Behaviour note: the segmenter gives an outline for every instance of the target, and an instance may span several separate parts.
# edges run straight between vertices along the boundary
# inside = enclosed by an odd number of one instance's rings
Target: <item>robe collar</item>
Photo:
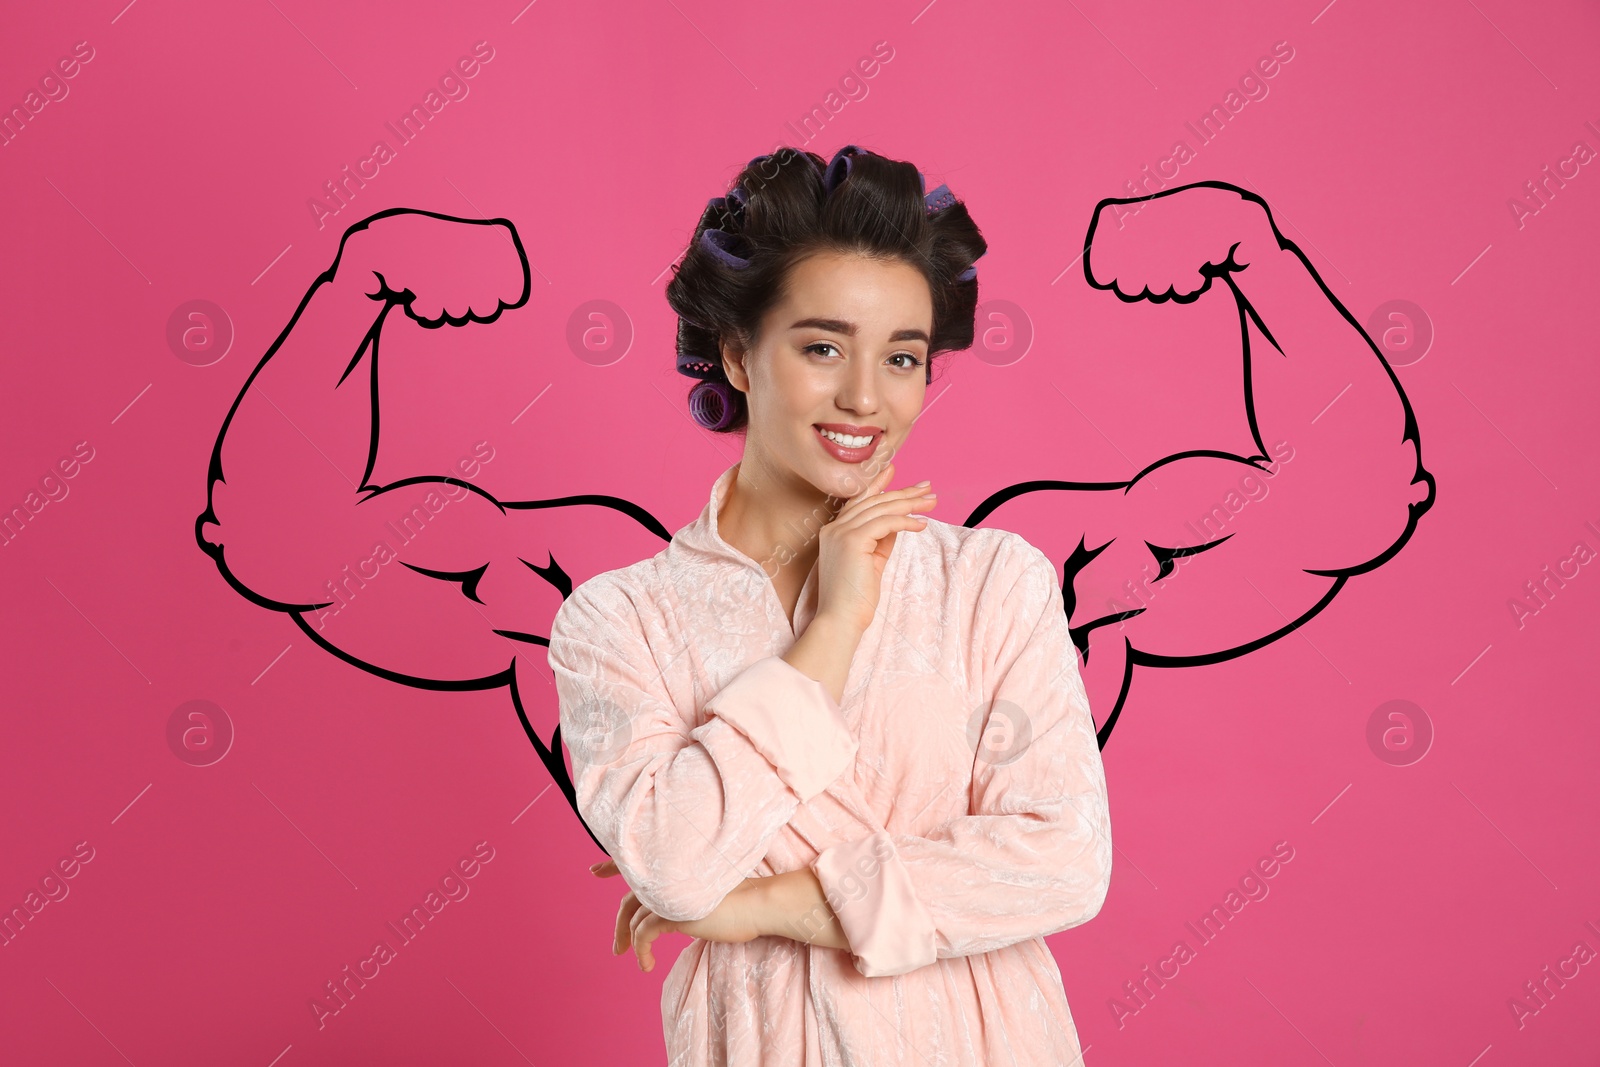
[[[724,470],[713,483],[708,500],[697,519],[678,531],[672,542],[681,551],[686,551],[695,556],[712,557],[742,566],[761,570],[760,564],[732,546],[723,539],[718,529],[717,514],[737,474],[741,460]]]

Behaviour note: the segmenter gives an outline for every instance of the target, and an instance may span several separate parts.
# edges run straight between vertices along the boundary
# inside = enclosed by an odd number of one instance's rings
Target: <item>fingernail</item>
[[[929,480],[925,480],[918,483],[914,487],[920,488],[929,486],[932,482]]]

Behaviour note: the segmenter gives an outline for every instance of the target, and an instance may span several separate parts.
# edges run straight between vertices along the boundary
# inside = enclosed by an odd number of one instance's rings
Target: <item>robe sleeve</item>
[[[823,790],[853,763],[858,744],[827,688],[776,655],[757,660],[733,677],[704,704],[705,722],[692,728],[693,709],[675,706],[629,594],[602,576],[577,588],[563,603],[552,623],[548,653],[558,695],[562,735],[572,758],[576,807],[641,902],[666,919],[686,921],[705,917],[752,872],[799,805]]]
[[[1008,595],[993,596],[987,581],[977,617],[990,700],[974,763],[968,815],[952,819],[925,836],[877,832],[824,850],[811,865],[846,936],[858,971],[868,977],[902,974],[944,958],[982,953],[1079,925],[1097,914],[1108,892],[1113,856],[1104,769],[1054,566],[1042,552],[1018,536],[1007,550],[1016,580],[997,583]]]

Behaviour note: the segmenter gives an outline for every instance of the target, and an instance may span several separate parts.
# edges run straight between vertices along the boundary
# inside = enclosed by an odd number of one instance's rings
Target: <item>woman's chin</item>
[[[861,492],[878,468],[865,463],[859,464],[846,464],[830,460],[831,469],[812,482],[824,495],[843,500],[848,500]]]

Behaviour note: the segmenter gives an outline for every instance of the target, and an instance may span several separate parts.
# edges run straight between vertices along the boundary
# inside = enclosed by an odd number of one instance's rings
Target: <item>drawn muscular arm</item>
[[[494,450],[489,442],[460,442],[458,469],[423,472],[382,486],[372,482],[379,449],[381,343],[386,321],[410,327],[480,330],[529,298],[529,269],[514,230],[505,220],[474,221],[404,210],[379,214],[346,232],[333,265],[316,279],[291,321],[249,378],[225,422],[211,460],[208,509],[196,523],[199,540],[233,586],[257,604],[294,614],[312,637],[358,664],[407,682],[457,688],[504,683],[519,649],[513,617],[550,619],[566,592],[558,569],[537,556],[502,504],[469,480]]]
[[[1246,456],[1201,446],[1157,459],[1125,483],[1037,482],[1011,488],[982,504],[969,523],[994,513],[994,521],[1050,540],[1063,514],[1083,517],[1083,537],[1053,545],[1062,566],[1067,608],[1102,746],[1124,705],[1135,665],[1174,667],[1216,662],[1249,652],[1302,625],[1326,605],[1350,576],[1376,567],[1400,549],[1434,498],[1434,478],[1422,467],[1416,422],[1400,383],[1367,336],[1295,244],[1282,236],[1262,198],[1223,182],[1203,182],[1137,198],[1104,200],[1097,207],[1085,241],[1084,270],[1089,284],[1129,302],[1188,304],[1213,291],[1213,300],[1231,296],[1237,315],[1243,406],[1254,451]]]
[[[1433,479],[1422,467],[1416,421],[1397,378],[1355,320],[1317,274],[1300,249],[1282,235],[1261,197],[1221,182],[1205,182],[1134,200],[1102,202],[1090,230],[1085,268],[1092,286],[1112,290],[1122,300],[1185,303],[1198,299],[1220,278],[1237,304],[1244,363],[1245,409],[1257,455],[1243,458],[1264,463],[1274,460],[1269,444],[1286,441],[1294,451],[1294,477],[1281,483],[1299,506],[1277,510],[1298,529],[1281,531],[1300,538],[1298,548],[1286,546],[1285,558],[1299,551],[1301,568],[1317,574],[1348,574],[1377,565],[1397,548],[1432,501]],[[1154,474],[1167,481],[1162,462],[1142,472],[1129,491]],[[1195,499],[1188,520],[1201,513],[1210,501]]]

